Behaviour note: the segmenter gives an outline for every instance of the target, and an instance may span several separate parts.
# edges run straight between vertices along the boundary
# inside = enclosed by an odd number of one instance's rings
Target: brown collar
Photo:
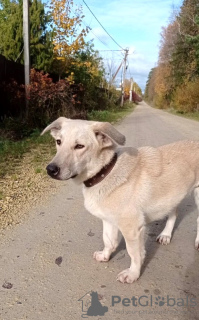
[[[110,173],[114,166],[117,160],[117,155],[115,152],[115,154],[109,163],[100,170],[96,175],[89,179],[85,181],[84,182],[85,186],[87,187],[91,187],[99,183],[100,182]]]

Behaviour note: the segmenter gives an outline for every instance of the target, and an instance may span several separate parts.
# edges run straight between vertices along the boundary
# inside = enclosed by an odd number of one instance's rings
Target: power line
[[[97,50],[100,51],[112,51],[110,52],[116,51],[120,51],[121,52],[123,50],[113,50],[109,49],[111,50]]]
[[[95,37],[105,46],[109,48],[107,44],[100,39],[92,30],[92,28],[85,22],[87,21],[82,20],[82,23],[87,27],[85,28],[89,28],[90,32],[92,32]],[[70,10],[73,12],[74,15],[76,13],[72,10]]]
[[[107,44],[103,41],[91,30],[90,30],[97,39],[104,45],[109,48]],[[107,51],[109,51],[108,49]]]
[[[109,48],[107,44],[102,40],[93,32],[91,27],[89,26],[82,20],[83,24],[88,28],[89,28],[93,35],[105,46]]]
[[[103,29],[108,35],[115,43],[115,44],[121,48],[123,50],[124,50],[114,39],[103,26],[92,11],[89,7],[84,0],[83,1],[83,2],[89,10],[94,17],[98,22]]]

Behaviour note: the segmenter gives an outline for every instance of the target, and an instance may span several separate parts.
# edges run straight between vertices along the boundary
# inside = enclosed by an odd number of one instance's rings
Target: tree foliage
[[[150,101],[160,108],[173,107],[179,110],[183,109],[185,112],[189,110],[192,111],[196,109],[198,95],[194,91],[197,87],[199,76],[199,0],[184,0],[179,12],[169,24],[167,27],[162,28],[158,65],[149,75],[145,91],[145,97]],[[184,98],[180,98],[181,94]],[[192,108],[190,102],[191,100]]]
[[[88,31],[88,28],[82,28],[81,26],[83,17],[82,8],[81,6],[77,7],[73,10],[74,5],[73,0],[51,0],[50,9],[51,14],[53,22],[53,34],[54,56],[54,70],[59,73],[60,76],[66,73],[69,65],[70,65],[73,55],[84,48],[86,44],[85,41],[85,37]]]
[[[124,86],[124,92],[128,95],[130,91],[131,87],[131,80],[127,79],[125,79]],[[142,91],[138,84],[134,81],[133,80],[132,89],[132,90],[136,92],[138,95],[142,96]]]
[[[23,0],[0,0],[0,53],[8,59],[23,63]],[[48,29],[51,17],[44,11],[44,4],[39,0],[30,0],[30,51],[31,65],[36,68],[46,70],[48,69],[52,61],[53,46],[52,41],[52,32]]]

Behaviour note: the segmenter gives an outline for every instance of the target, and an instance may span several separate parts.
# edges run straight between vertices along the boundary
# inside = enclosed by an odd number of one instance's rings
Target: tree
[[[184,0],[181,8],[170,24],[162,29],[158,64],[154,72],[150,74],[147,84],[145,92],[148,99],[155,102],[156,106],[161,107],[161,108],[170,106],[184,112],[191,111],[197,109],[198,99],[199,67],[199,5],[198,0]]]
[[[198,14],[199,16],[199,11],[198,0],[185,0],[182,6],[179,14],[176,19],[178,26],[178,37],[175,50],[173,54],[174,78],[175,76],[176,84],[179,85],[185,81],[189,81],[195,78],[199,73],[199,66],[197,60],[197,52],[198,42],[197,37],[199,30],[199,25],[197,19]]]
[[[23,0],[0,0],[0,54],[4,55],[7,59],[12,60],[23,63]],[[39,69],[48,70],[52,61],[53,52],[52,33],[49,28],[51,18],[50,18],[49,14],[45,13],[44,6],[40,0],[30,0],[30,48],[31,66]]]
[[[92,43],[87,43],[86,45],[85,43],[85,48],[80,50],[76,52],[73,58],[71,56],[71,63],[69,67],[68,68],[68,74],[71,75],[72,73],[71,81],[72,79],[75,83],[79,83],[82,84],[86,87],[87,86],[96,85],[94,86],[99,86],[105,71],[102,62],[102,58],[100,58],[98,52],[94,50],[94,47]]]
[[[19,57],[20,53],[23,49],[23,27],[22,20],[23,22],[22,13],[22,1],[18,2],[13,1],[9,0],[0,0],[0,53],[10,60],[16,60],[18,57],[18,61],[21,62],[23,61],[21,56]]]
[[[82,10],[81,6],[73,10],[73,0],[51,0],[50,9],[53,21],[53,33],[54,55],[54,70],[56,70],[60,76],[64,75],[66,73],[67,69],[71,62],[71,59],[77,52],[85,47],[85,41],[84,39],[88,31],[88,28],[81,28],[81,24],[83,17]]]
[[[41,70],[48,71],[50,70],[53,59],[53,32],[50,27],[50,23],[53,21],[50,14],[45,12],[45,8],[43,3],[39,0],[32,0],[30,7],[30,53],[31,63],[32,67],[37,68]]]

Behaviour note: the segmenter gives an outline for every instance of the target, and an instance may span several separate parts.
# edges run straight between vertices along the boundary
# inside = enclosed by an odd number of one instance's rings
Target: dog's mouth
[[[77,174],[74,175],[69,178],[73,179],[77,177]]]

